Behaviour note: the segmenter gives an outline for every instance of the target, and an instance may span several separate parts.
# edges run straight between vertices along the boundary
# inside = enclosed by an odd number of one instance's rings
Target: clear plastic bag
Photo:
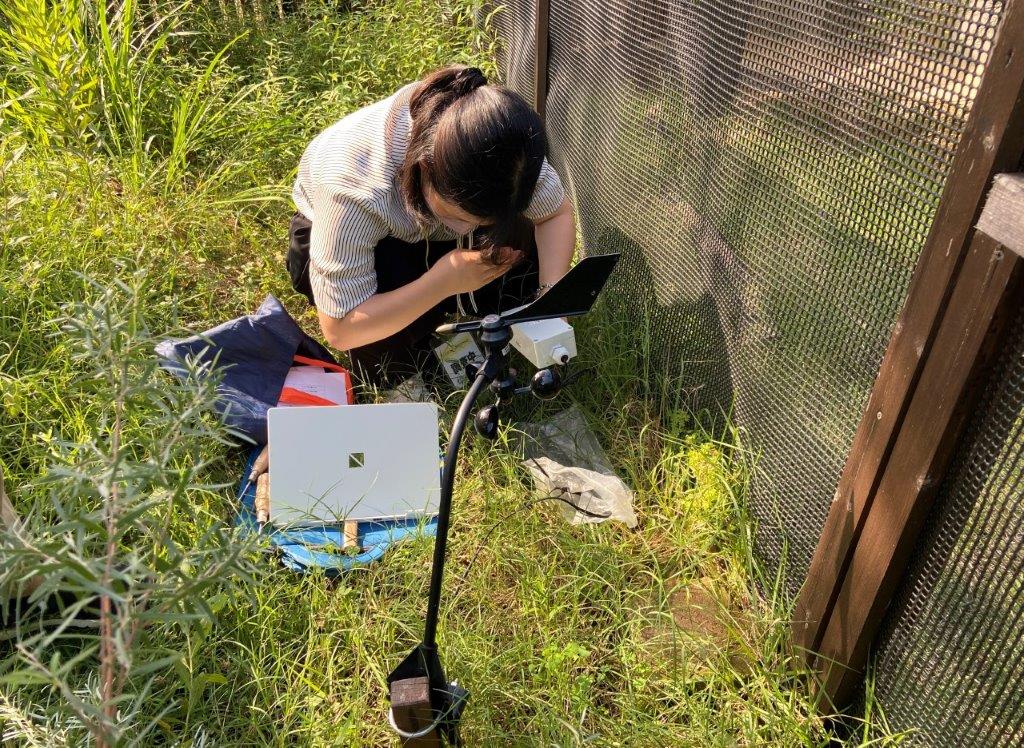
[[[421,375],[418,373],[398,384],[394,389],[385,391],[383,395],[384,401],[388,403],[420,403],[433,401],[432,395]]]
[[[573,524],[601,522],[614,519],[622,522],[632,529],[638,523],[633,507],[634,494],[615,473],[602,447],[577,408],[573,406],[546,421],[524,425],[524,465],[532,473],[539,495],[557,495],[566,500],[559,503],[567,520]],[[565,502],[571,502],[577,509]]]

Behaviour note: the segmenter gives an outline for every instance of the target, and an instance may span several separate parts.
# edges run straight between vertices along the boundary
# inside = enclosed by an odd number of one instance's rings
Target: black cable
[[[607,519],[612,517],[612,513],[599,514],[595,513],[572,502],[565,498],[566,495],[582,495],[573,493],[564,488],[558,488],[559,494],[554,494],[534,501],[534,503],[544,500],[560,500],[567,504],[577,511],[587,516],[598,519]],[[553,486],[554,480],[534,456],[529,459],[534,465]]]
[[[503,303],[507,273],[506,273],[501,276],[501,282],[499,287],[499,291],[497,303],[497,314],[501,314],[503,310]]]
[[[583,374],[592,372],[598,368],[595,364],[575,371],[562,382],[562,387],[567,386],[580,378]]]

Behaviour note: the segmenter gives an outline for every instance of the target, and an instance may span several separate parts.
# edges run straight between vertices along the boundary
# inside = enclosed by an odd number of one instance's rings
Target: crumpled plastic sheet
[[[384,401],[388,403],[415,403],[432,402],[433,398],[431,393],[420,374],[416,374],[399,384],[393,389],[385,391],[383,395]]]
[[[539,495],[558,495],[586,511],[579,511],[563,501],[558,502],[564,517],[572,524],[595,523],[616,519],[631,528],[638,526],[634,506],[634,493],[616,474],[606,454],[579,409],[575,405],[544,422],[524,424],[523,465],[531,472]]]

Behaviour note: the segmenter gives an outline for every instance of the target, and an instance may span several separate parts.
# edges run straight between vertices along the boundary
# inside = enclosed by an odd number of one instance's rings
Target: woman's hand
[[[445,290],[447,296],[475,291],[504,274],[523,256],[519,251],[509,253],[509,260],[500,264],[494,264],[483,259],[480,252],[476,250],[456,249],[446,253],[427,273],[434,276]]]

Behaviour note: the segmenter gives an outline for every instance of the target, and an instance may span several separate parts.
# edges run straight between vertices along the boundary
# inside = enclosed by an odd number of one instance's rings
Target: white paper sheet
[[[310,395],[319,397],[340,405],[347,403],[347,376],[339,372],[330,372],[321,367],[309,366],[299,366],[290,369],[283,387],[294,389]]]

